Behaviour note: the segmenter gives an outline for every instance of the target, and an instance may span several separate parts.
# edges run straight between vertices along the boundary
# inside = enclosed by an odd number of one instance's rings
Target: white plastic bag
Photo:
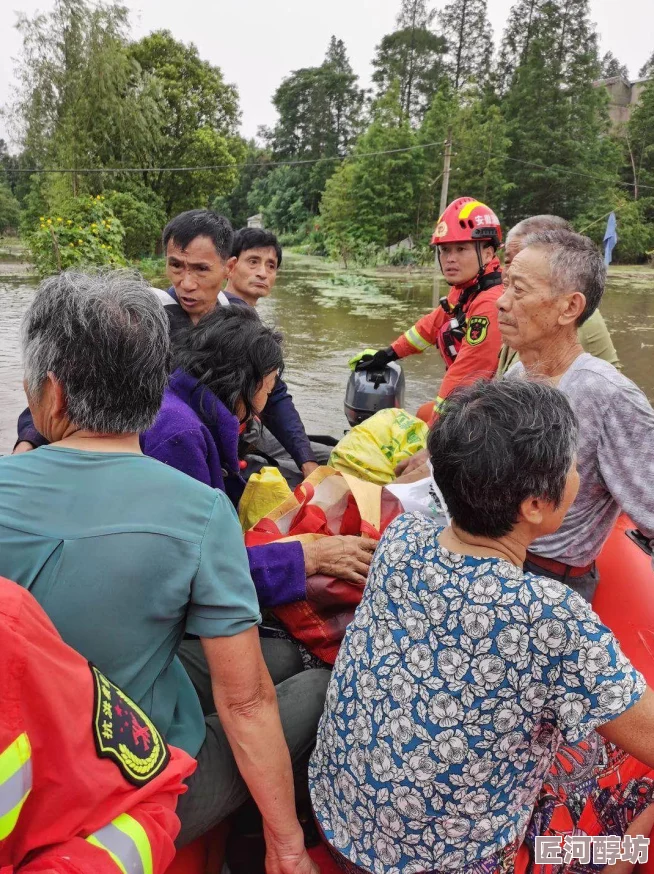
[[[434,481],[430,476],[411,483],[392,483],[384,487],[389,491],[400,501],[405,512],[418,511],[431,518],[440,525],[447,526],[451,521],[444,501]]]

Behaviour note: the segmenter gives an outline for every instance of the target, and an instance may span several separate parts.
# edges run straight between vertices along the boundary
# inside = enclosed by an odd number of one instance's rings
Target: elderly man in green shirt
[[[597,358],[607,361],[618,369],[622,369],[606,323],[600,311],[596,310],[578,329],[579,342],[585,351]],[[563,218],[552,215],[536,215],[520,222],[511,229],[507,235],[505,247],[505,270],[509,267],[516,255],[522,250],[526,237],[531,234],[552,230],[573,230],[572,226]],[[496,375],[501,376],[520,359],[518,353],[506,344],[501,348]]]

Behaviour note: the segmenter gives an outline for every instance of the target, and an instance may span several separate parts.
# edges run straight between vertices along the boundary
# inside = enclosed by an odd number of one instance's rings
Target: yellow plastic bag
[[[361,479],[383,485],[392,482],[395,477],[394,471],[397,465],[425,447],[428,433],[427,424],[403,410],[387,409],[381,411],[352,429],[335,447],[329,461],[330,466],[344,473],[353,475]]]
[[[285,501],[293,493],[278,468],[270,467],[263,467],[260,471],[249,478],[238,506],[238,515],[244,532],[256,525],[260,520]]]

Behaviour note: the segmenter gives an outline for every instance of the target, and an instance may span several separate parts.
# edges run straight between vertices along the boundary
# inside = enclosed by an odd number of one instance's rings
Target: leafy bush
[[[294,248],[300,246],[304,246],[306,243],[306,235],[302,232],[293,232],[291,233],[286,233],[278,234],[277,237],[279,243],[282,249],[289,248]]]
[[[130,192],[109,191],[106,196],[106,203],[123,226],[125,233],[123,248],[126,256],[131,259],[150,257],[154,255],[164,227],[166,223],[166,214],[162,204],[145,202]]]
[[[0,234],[18,230],[20,218],[20,208],[18,202],[7,185],[0,183]]]
[[[411,266],[416,266],[418,262],[415,253],[411,250],[403,248],[399,248],[388,255],[388,265],[400,267]]]
[[[152,284],[158,287],[169,287],[170,284],[166,277],[166,259],[160,256],[139,259],[136,263],[136,267],[141,275]]]
[[[39,228],[28,235],[28,242],[36,268],[42,276],[72,267],[97,266],[124,266],[126,262],[123,252],[124,229],[102,195],[90,196],[72,198],[64,203],[59,213],[52,216],[40,216]]]
[[[332,259],[342,261],[346,268],[351,264],[360,267],[366,267],[377,266],[382,256],[382,250],[375,244],[358,239],[352,235],[339,233],[330,235],[325,239],[329,255]]]
[[[306,243],[308,248],[308,254],[318,256],[326,256],[328,252],[327,247],[325,234],[318,225],[314,225],[306,239]]]
[[[618,243],[613,252],[614,262],[623,264],[644,263],[647,259],[648,254],[654,247],[654,198],[644,198],[636,202],[629,203],[617,212],[617,221]]]

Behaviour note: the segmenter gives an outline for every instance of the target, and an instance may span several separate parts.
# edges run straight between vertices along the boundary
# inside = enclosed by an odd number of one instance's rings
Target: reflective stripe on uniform
[[[0,840],[6,839],[11,833],[15,827],[23,805],[32,788],[32,773],[31,748],[27,734],[23,733],[0,754]]]
[[[471,213],[475,208],[481,206],[485,206],[480,202],[475,200],[464,205],[464,207],[460,210],[459,215],[459,219],[464,220],[468,218]]]
[[[86,838],[88,842],[106,851],[123,874],[152,874],[153,870],[151,847],[146,831],[137,820],[126,814],[121,814],[109,824]]]
[[[404,335],[407,341],[417,350],[421,352],[433,345],[432,343],[424,339],[414,325]]]

